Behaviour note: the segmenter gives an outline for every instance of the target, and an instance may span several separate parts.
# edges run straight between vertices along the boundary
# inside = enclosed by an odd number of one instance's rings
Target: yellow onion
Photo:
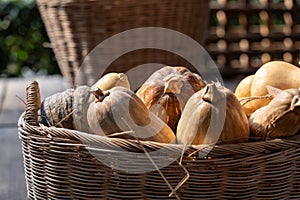
[[[252,113],[249,118],[249,123],[252,137],[257,137],[261,139],[275,138],[291,136],[297,133],[300,127],[300,89],[287,89],[274,93],[274,97],[268,105],[261,108]]]
[[[190,96],[205,86],[205,83],[202,79],[198,74],[193,73],[186,68],[181,66],[176,67],[166,66],[161,69],[154,72],[148,79],[140,88],[136,93],[138,97],[142,100],[148,109],[165,122],[175,131],[180,117],[186,103]]]

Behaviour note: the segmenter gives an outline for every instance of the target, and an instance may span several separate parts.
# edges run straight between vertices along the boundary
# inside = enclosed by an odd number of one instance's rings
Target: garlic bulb
[[[251,131],[251,135],[254,137],[258,137],[262,139],[274,138],[291,136],[297,133],[300,127],[300,89],[275,90],[272,88],[274,97],[268,105],[261,108],[255,111],[249,118],[249,123]],[[268,89],[269,93],[272,92],[269,87]]]

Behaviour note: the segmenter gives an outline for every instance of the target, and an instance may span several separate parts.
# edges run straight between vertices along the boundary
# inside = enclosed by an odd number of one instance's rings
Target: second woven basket
[[[37,0],[38,5],[57,60],[62,73],[71,86],[91,83],[98,79],[101,74],[94,73],[96,68],[109,66],[94,66],[90,64],[84,66],[84,69],[80,69],[82,63],[85,58],[95,47],[106,39],[118,33],[136,28],[147,27],[159,27],[174,30],[187,35],[201,44],[204,42],[205,33],[209,19],[209,9],[208,0],[153,0],[149,1],[131,0],[62,0]],[[146,63],[161,63],[167,65],[188,65],[188,63],[182,58],[166,51],[150,49],[141,49],[136,51],[131,52],[120,57],[112,63],[106,71],[127,71],[136,66]],[[166,38],[164,43],[168,44],[178,42],[171,38]],[[78,70],[85,75],[80,78],[75,81]],[[121,48],[126,48],[127,43],[123,41]],[[100,60],[102,55],[98,55]],[[145,39],[147,37],[145,32]]]

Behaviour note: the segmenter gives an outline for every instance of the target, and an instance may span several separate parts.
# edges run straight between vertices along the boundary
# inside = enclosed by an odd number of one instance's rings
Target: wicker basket
[[[163,144],[151,142],[143,142],[98,136],[67,129],[41,126],[37,122],[37,114],[39,106],[39,88],[37,82],[33,82],[27,86],[27,104],[26,111],[19,119],[19,136],[22,143],[28,199],[177,199],[300,199],[300,134],[287,139],[275,139],[267,141],[223,145],[215,146],[206,157],[200,157],[198,150],[203,146],[189,146],[183,155],[181,162],[179,158],[160,170],[135,174],[117,170],[113,166],[120,166],[126,169],[127,165],[136,166],[136,170],[150,159],[134,156],[134,162],[124,162],[124,156],[130,152],[138,154],[146,151],[154,151],[164,147],[170,156],[183,146],[174,144]],[[95,158],[91,150],[100,154],[112,164],[110,166]],[[93,147],[83,144],[83,138],[95,144]],[[169,158],[162,154],[159,158],[165,160]],[[169,196],[172,190],[176,195]],[[125,152],[116,150],[121,147]],[[181,182],[186,177],[185,181]]]
[[[95,74],[95,68],[92,64],[84,66],[84,70],[79,68],[85,58],[96,46],[109,37],[121,32],[136,28],[145,27],[159,27],[171,29],[186,34],[201,44],[203,44],[208,22],[209,10],[208,0],[153,0],[149,1],[133,0],[62,0],[37,0],[38,6],[53,48],[56,57],[62,73],[71,86],[83,84],[87,84],[87,77],[93,81],[97,80],[101,74]],[[146,63],[162,63],[166,65],[187,65],[188,63],[183,59],[173,54],[164,51],[151,49],[140,49],[120,57],[112,63],[107,71],[120,71],[125,72],[134,67]],[[75,77],[80,69],[80,73],[86,74],[85,78],[78,78],[75,85]],[[174,39],[169,38],[164,43],[175,43]],[[128,45],[125,40],[124,45]],[[99,66],[103,68],[109,66]],[[101,59],[101,54],[98,58]]]

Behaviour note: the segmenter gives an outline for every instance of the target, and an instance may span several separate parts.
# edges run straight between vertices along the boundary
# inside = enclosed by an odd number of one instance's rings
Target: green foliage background
[[[47,75],[60,73],[55,57],[51,48],[49,48],[50,44],[44,25],[41,18],[35,1],[29,0],[0,0],[0,77],[20,77],[30,73],[34,73]]]

